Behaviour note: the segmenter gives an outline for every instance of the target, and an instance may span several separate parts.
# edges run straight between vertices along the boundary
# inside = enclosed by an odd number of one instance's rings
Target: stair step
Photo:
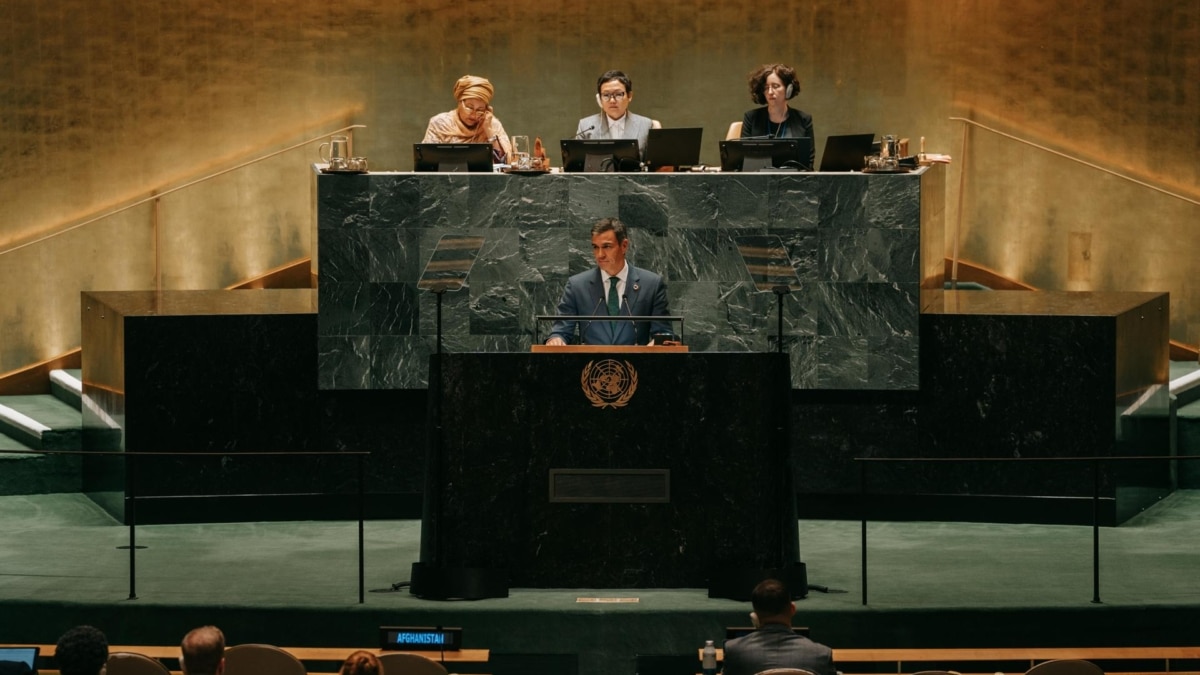
[[[0,396],[0,432],[8,435],[32,449],[53,450],[74,450],[82,448],[82,416],[79,410],[51,395]]]
[[[74,455],[44,455],[32,452],[19,454],[4,452],[0,454],[0,496],[78,492],[82,489],[81,480],[81,457]],[[0,435],[0,450],[30,450],[25,445],[7,435]]]
[[[77,369],[58,369],[50,372],[50,383],[51,393],[61,400],[71,405],[78,411],[82,411],[82,393],[81,370]]]
[[[28,451],[33,449],[15,438],[6,434],[0,434],[0,450],[7,451]],[[35,454],[11,454],[7,453],[0,453],[0,461],[20,459],[39,456]]]

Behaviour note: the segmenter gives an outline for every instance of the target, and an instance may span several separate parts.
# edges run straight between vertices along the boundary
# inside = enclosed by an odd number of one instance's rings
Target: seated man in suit
[[[581,119],[578,124],[576,138],[589,139],[637,139],[640,153],[644,156],[649,131],[655,124],[651,119],[629,112],[628,108],[633,96],[631,79],[620,70],[609,70],[598,78],[596,101],[603,112]]]
[[[724,647],[724,675],[750,675],[774,668],[798,668],[810,671],[818,675],[838,675],[832,661],[832,650],[792,631],[791,621],[796,609],[785,586],[779,580],[767,579],[758,584],[752,594],[756,631],[748,635],[727,641]]]
[[[626,315],[631,316],[663,316],[669,314],[665,282],[658,274],[626,264],[625,255],[630,243],[626,226],[616,218],[605,218],[594,224],[591,233],[592,248],[597,267],[575,275],[569,279],[557,308],[557,314],[565,317]],[[578,322],[582,344],[593,345],[620,345],[649,344],[651,332],[669,332],[671,326],[666,322],[609,321],[599,318],[588,321],[562,320],[554,323],[546,345],[565,345],[571,341]]]

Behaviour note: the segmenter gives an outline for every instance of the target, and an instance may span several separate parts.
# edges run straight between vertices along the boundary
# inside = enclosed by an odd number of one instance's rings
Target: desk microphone
[[[579,344],[586,344],[584,337],[587,329],[590,325],[591,321],[585,321],[587,322],[582,322],[579,333]],[[604,302],[605,298],[603,294],[598,299],[596,303],[593,307],[589,315],[590,316],[596,316],[595,312],[599,309],[600,305]]]
[[[590,137],[590,132],[596,128],[594,124],[587,128],[580,131],[574,136],[574,139],[579,139],[585,135],[583,134],[588,134]]]
[[[622,307],[627,315],[633,316],[627,293],[622,296]],[[638,321],[632,321],[634,332],[634,344],[637,345],[637,325]]]

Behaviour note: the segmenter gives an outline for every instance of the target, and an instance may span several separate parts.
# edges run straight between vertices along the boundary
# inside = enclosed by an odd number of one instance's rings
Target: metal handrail
[[[997,129],[967,118],[953,116],[948,119],[964,123],[962,143],[962,161],[964,169],[959,172],[958,204],[956,221],[952,239],[951,267],[950,282],[957,285],[960,237],[962,227],[963,209],[962,204],[965,191],[967,150],[967,127],[975,127],[1076,163],[1191,204],[1200,206],[1200,200],[1191,198],[1088,161]]]
[[[371,453],[367,451],[256,451],[231,453],[218,451],[207,452],[187,451],[160,452],[134,451],[46,450],[32,449],[28,450],[0,450],[0,454],[26,455],[33,454],[48,456],[61,455],[73,455],[94,457],[101,456],[121,457],[125,462],[127,484],[125,500],[128,506],[127,516],[129,532],[129,543],[121,548],[129,549],[129,600],[136,600],[136,552],[139,548],[136,543],[136,530],[137,524],[136,509],[138,499],[135,466],[135,459],[141,457],[200,457],[213,458],[234,455],[240,458],[255,457],[332,456],[357,458],[358,564],[358,604],[365,604],[365,537],[364,532],[365,510],[365,460]]]
[[[951,116],[949,120],[962,122],[972,126],[977,127],[1017,142],[1074,162],[1141,186],[1181,200],[1200,207],[1200,201],[1174,192],[1094,163],[999,130],[970,119]]]
[[[152,191],[146,196],[135,201],[92,217],[68,227],[0,251],[0,255],[11,253],[73,231],[144,204],[157,200],[165,196],[192,186],[274,157],[336,134],[366,127],[366,125],[356,124],[322,134],[279,150],[263,155],[162,191]]]
[[[966,463],[989,462],[993,463],[1088,462],[1092,467],[1092,530],[1093,594],[1092,603],[1101,605],[1100,590],[1100,569],[1099,564],[1100,548],[1099,533],[1100,465],[1104,462],[1200,460],[1200,455],[1150,455],[1146,456],[1091,456],[1069,457],[857,457],[851,458],[860,465],[860,495],[861,513],[860,517],[861,557],[861,604],[865,607],[868,603],[867,543],[868,497],[884,497],[897,495],[873,494],[867,490],[867,468],[870,464],[907,463]]]

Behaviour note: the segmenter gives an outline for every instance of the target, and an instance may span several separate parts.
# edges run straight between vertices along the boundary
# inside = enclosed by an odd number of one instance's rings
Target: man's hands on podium
[[[557,336],[550,337],[545,343],[546,346],[565,346],[566,342],[561,338]],[[655,340],[651,339],[647,346],[655,346]]]

